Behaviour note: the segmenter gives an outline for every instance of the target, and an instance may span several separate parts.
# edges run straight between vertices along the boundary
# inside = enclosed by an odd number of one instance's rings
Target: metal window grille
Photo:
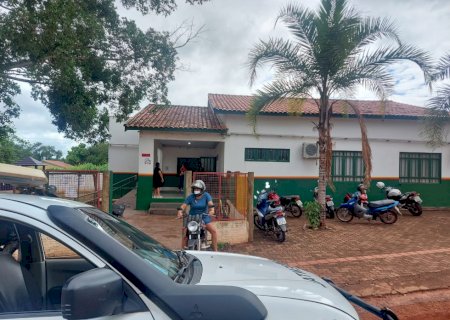
[[[245,148],[245,161],[254,161],[277,162],[290,162],[290,149],[281,149],[259,148]]]
[[[441,182],[441,153],[414,153],[400,152],[400,160],[399,177],[401,183],[423,183],[432,184]]]
[[[193,180],[203,180],[206,185],[206,190],[212,197],[215,208],[215,212],[218,220],[242,220],[246,219],[247,211],[247,199],[248,177],[247,173],[233,172],[222,173],[216,172],[193,172]]]
[[[332,176],[334,181],[342,182],[343,181],[358,182],[362,180],[364,176],[364,166],[362,158],[362,152],[358,151],[333,151],[332,166]]]

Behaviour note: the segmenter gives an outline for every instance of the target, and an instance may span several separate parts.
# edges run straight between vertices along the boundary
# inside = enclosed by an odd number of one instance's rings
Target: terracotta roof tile
[[[358,107],[362,114],[369,116],[406,117],[423,117],[426,113],[426,108],[419,107],[402,103],[391,101],[386,101],[383,105],[380,101],[362,100],[348,100]],[[318,114],[318,108],[314,100],[310,99],[283,99],[263,108],[260,114],[280,114],[299,113],[309,115],[314,115]],[[253,96],[230,95],[220,94],[208,94],[208,105],[216,111],[221,112],[248,112]],[[354,112],[350,105],[343,101],[337,101],[333,107],[333,113],[337,115],[354,115]]]
[[[173,129],[201,131],[226,131],[226,127],[222,124],[211,108],[207,107],[182,106],[178,105],[166,106],[158,106],[150,104],[130,119],[125,124],[126,129]]]

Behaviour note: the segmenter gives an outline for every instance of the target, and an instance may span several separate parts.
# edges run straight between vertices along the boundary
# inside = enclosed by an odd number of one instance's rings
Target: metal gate
[[[229,219],[238,220],[242,220],[246,219],[248,203],[247,204],[248,177],[248,173],[232,172],[221,173],[217,172],[193,172],[193,180],[202,180],[205,182],[207,191],[212,196],[216,214],[219,220]]]
[[[103,181],[103,173],[99,171],[83,171],[61,170],[47,170],[46,173],[49,181],[49,185],[54,185],[57,189],[57,195],[60,197],[86,203],[101,208],[101,201]]]

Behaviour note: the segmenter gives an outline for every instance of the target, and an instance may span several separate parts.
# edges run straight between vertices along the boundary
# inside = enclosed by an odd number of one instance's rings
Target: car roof
[[[72,208],[85,207],[91,207],[90,205],[66,199],[61,198],[41,196],[35,195],[17,194],[9,193],[0,193],[0,203],[2,199],[3,199],[24,204],[26,204],[46,210],[49,206],[54,205],[59,205],[68,207]]]

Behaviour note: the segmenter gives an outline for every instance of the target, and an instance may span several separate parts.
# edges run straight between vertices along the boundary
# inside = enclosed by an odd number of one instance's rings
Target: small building
[[[59,160],[42,160],[42,164],[43,162],[47,167],[49,169],[65,169],[67,170],[71,168],[73,166],[69,164]]]
[[[318,115],[318,108],[314,100],[304,99],[286,99],[265,107],[258,116],[254,128],[246,115],[250,107],[252,96],[209,94],[206,107],[178,106],[163,107],[150,104],[123,124],[110,120],[110,130],[109,167],[119,177],[123,175],[138,174],[137,209],[147,209],[151,201],[153,169],[155,162],[159,162],[166,177],[166,185],[175,187],[177,183],[177,171],[183,161],[194,171],[225,171],[255,172],[255,190],[263,189],[266,180],[281,194],[300,194],[303,200],[310,200],[318,178],[318,133],[315,129]],[[336,102],[333,108],[333,160],[332,173],[336,191],[330,191],[338,204],[346,192],[353,192],[363,177],[363,164],[361,152],[361,132],[357,117],[350,105],[357,106],[364,118],[372,151],[373,181],[368,196],[373,200],[383,198],[383,194],[374,187],[375,182],[381,180],[404,191],[416,190],[422,194],[425,207],[450,206],[448,191],[450,187],[450,148],[448,144],[440,148],[432,149],[421,134],[426,108],[390,101],[383,102],[377,101],[350,100]]]
[[[30,156],[28,156],[16,162],[15,165],[19,166],[28,167],[33,167],[36,169],[40,169],[45,170],[45,168],[46,164]]]

